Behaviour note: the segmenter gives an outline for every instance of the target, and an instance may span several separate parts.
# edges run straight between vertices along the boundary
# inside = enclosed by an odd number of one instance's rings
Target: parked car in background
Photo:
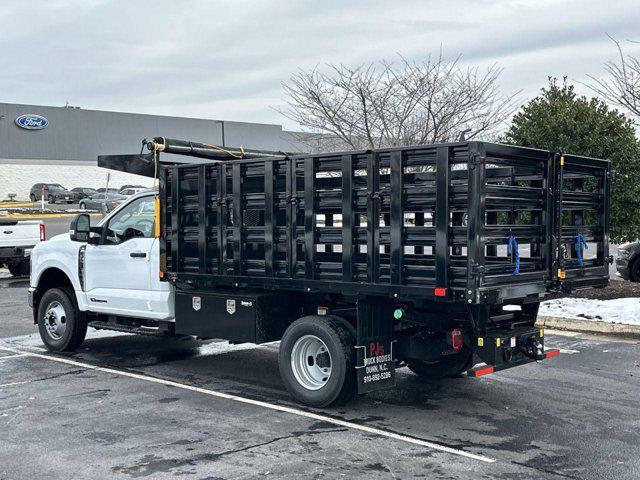
[[[120,187],[119,193],[122,193],[123,190],[133,188],[141,189],[148,188],[141,185],[124,185]]]
[[[149,189],[145,187],[132,187],[128,188],[120,189],[119,194],[123,195],[128,196],[128,197],[141,192],[142,192]]]
[[[31,188],[29,197],[32,202],[40,200],[44,194],[44,199],[48,200],[53,193],[61,190],[66,191],[65,187],[59,184],[49,183],[35,183]]]
[[[50,193],[46,197],[47,201],[51,204],[62,203],[77,203],[81,198],[81,193],[68,190],[63,187],[59,189],[52,189]]]
[[[100,187],[102,188],[98,188],[97,191],[99,193],[104,193],[108,191],[110,193],[118,193],[119,191],[119,189],[115,188],[108,188]]]
[[[84,187],[76,187],[71,190],[71,191],[79,194],[79,199],[87,198],[97,193],[98,193],[96,189],[92,188]]]
[[[82,210],[96,210],[109,212],[116,208],[121,203],[129,197],[115,193],[96,193],[90,197],[83,199],[79,202],[79,208]]]
[[[627,243],[619,246],[616,258],[616,268],[618,273],[623,279],[632,281],[633,282],[640,282],[640,241],[638,242]]]
[[[30,259],[32,248],[40,241],[45,241],[45,224],[40,220],[34,220],[20,221],[12,219],[0,219],[0,267],[6,265],[10,272],[14,276],[19,276],[28,275],[30,270]]]

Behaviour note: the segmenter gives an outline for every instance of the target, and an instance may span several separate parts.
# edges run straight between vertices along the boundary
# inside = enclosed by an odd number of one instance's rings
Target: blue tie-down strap
[[[511,235],[508,239],[508,254],[513,254],[515,258],[515,268],[513,274],[518,275],[519,274],[520,262],[518,244],[515,236]]]
[[[583,266],[583,249],[580,247],[584,247],[584,249],[588,249],[588,246],[586,241],[584,237],[581,233],[579,233],[576,238],[575,245],[576,253],[577,251],[578,262],[580,266]]]

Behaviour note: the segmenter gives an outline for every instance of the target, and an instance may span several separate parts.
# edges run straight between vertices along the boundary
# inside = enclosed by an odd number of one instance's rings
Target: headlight
[[[617,256],[619,258],[628,258],[630,254],[630,251],[625,249],[618,249]]]

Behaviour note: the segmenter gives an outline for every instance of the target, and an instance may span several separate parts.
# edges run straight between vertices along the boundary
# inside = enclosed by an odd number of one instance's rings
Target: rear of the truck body
[[[0,220],[0,265],[4,264],[12,266],[20,264],[27,265],[33,248],[38,242],[45,239],[45,234],[44,223],[39,220],[21,220],[5,218]],[[24,272],[28,271],[25,266]]]
[[[176,331],[189,334],[190,325],[198,324],[198,334],[240,341],[269,341],[279,339],[287,325],[301,315],[318,314],[339,315],[355,328],[360,363],[379,346],[399,361],[425,361],[457,352],[459,338],[488,364],[500,368],[544,358],[542,333],[534,326],[538,304],[545,299],[564,295],[578,288],[605,286],[608,282],[610,165],[607,161],[540,150],[480,142],[465,142],[439,145],[255,159],[163,167],[160,172],[161,274],[176,285],[178,303],[192,308],[176,308]],[[272,297],[288,306],[275,317],[257,306],[275,304],[261,297]],[[235,319],[243,303],[252,309],[239,328]],[[204,304],[227,306],[225,310],[202,308]]]

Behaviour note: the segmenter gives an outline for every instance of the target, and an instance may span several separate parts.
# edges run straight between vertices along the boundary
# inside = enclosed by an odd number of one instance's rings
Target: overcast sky
[[[3,0],[0,5],[0,102],[62,106],[67,101],[85,108],[274,123],[296,128],[273,109],[284,100],[281,85],[294,71],[332,63],[357,64],[400,55],[417,60],[438,52],[441,45],[446,57],[462,56],[464,64],[486,66],[495,63],[504,69],[500,82],[505,94],[521,90],[521,102],[535,95],[551,75],[578,81],[586,79],[586,74],[602,75],[604,62],[616,56],[615,45],[605,36],[606,32],[620,40],[640,40],[640,4],[639,0],[577,1],[548,0],[514,1],[469,0],[307,1],[117,1],[53,0],[34,2]],[[629,52],[640,54],[640,44],[626,43]]]

